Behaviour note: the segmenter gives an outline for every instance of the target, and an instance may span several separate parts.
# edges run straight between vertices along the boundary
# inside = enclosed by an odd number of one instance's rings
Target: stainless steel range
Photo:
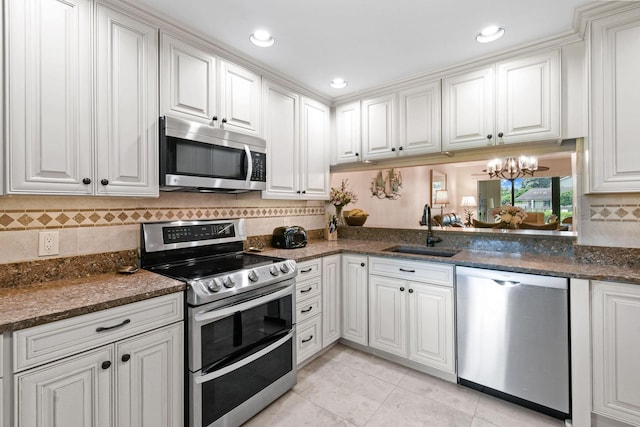
[[[188,406],[186,425],[194,427],[211,426],[239,426],[296,384],[295,324],[295,286],[296,266],[295,261],[242,252],[243,240],[247,239],[243,219],[217,221],[184,221],[143,224],[141,230],[141,266],[148,270],[183,281],[187,284],[186,297],[186,366],[186,386]]]

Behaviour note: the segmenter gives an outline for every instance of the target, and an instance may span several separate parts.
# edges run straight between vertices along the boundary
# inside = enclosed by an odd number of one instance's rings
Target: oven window
[[[266,355],[238,369],[220,377],[202,384],[202,415],[203,425],[209,425],[271,384],[291,371],[293,362],[292,351],[293,339],[289,339],[285,343]]]
[[[287,295],[276,300],[265,303],[253,308],[237,312],[227,317],[201,327],[201,358],[203,371],[208,371],[210,366],[223,360],[236,359],[240,356],[258,351],[259,347],[270,342],[291,329],[293,316],[292,307],[292,295]]]
[[[200,143],[178,138],[167,137],[173,143],[168,146],[174,146],[175,150],[175,170],[168,172],[183,175],[188,175],[227,179],[245,179],[246,175],[246,155],[244,150],[203,143]]]

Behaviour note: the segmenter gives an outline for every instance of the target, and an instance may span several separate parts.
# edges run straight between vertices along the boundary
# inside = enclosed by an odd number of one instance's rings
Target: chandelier
[[[539,166],[537,157],[533,156],[523,156],[517,157],[509,157],[502,159],[495,159],[488,162],[486,172],[489,174],[490,178],[495,178],[506,179],[512,181],[518,178],[528,176],[533,176],[536,171],[541,171],[548,170],[549,167]]]

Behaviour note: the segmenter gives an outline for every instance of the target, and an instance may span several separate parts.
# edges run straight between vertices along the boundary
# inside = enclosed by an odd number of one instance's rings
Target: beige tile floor
[[[294,388],[246,423],[244,427],[293,427],[312,426],[378,427],[449,426],[480,427],[534,427],[545,426],[562,427],[563,422],[461,386],[447,382],[339,344],[298,371],[298,383]]]

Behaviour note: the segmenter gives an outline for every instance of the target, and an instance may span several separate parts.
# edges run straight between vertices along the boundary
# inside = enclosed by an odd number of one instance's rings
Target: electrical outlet
[[[50,232],[39,232],[39,245],[38,256],[46,256],[55,255],[59,254],[59,231],[52,231]]]

